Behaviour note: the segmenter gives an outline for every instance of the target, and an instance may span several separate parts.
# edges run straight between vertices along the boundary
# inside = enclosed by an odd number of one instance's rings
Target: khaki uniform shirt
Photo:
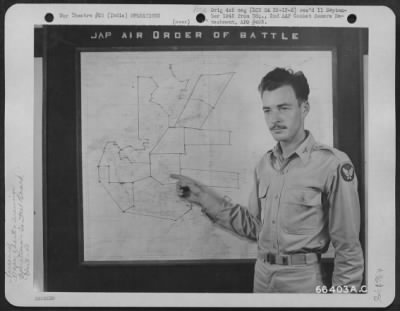
[[[317,143],[308,131],[308,137],[287,159],[283,159],[279,144],[263,156],[256,167],[254,178],[254,187],[249,199],[249,208],[233,204],[225,200],[221,206],[204,207],[204,212],[217,223],[241,235],[258,241],[258,252],[263,253],[289,254],[300,253],[325,253],[331,240],[335,250],[334,268],[332,280],[332,286],[360,286],[363,278],[363,254],[359,239],[360,223],[360,212],[359,199],[357,191],[357,179],[355,175],[354,168],[346,154],[334,148]]]

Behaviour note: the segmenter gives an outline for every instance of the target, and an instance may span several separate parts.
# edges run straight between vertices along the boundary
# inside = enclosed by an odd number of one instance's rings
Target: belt
[[[281,255],[270,253],[266,253],[268,254],[258,254],[258,258],[263,261],[271,264],[286,265],[293,265],[310,264],[315,263],[320,261],[321,257],[321,255],[316,253],[301,253],[285,255]]]

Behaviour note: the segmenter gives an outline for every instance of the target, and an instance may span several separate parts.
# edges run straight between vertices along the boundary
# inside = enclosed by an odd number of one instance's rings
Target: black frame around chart
[[[44,116],[43,120],[44,158],[44,241],[45,291],[98,291],[121,292],[252,292],[254,261],[248,260],[121,262],[84,263],[82,255],[82,191],[80,129],[80,106],[79,53],[83,50],[147,50],[151,51],[170,50],[327,50],[333,51],[333,68],[334,145],[348,154],[354,164],[358,176],[362,219],[365,220],[364,199],[364,114],[363,81],[364,55],[368,54],[367,49],[368,29],[346,28],[265,27],[266,31],[295,30],[301,34],[301,40],[291,41],[230,40],[226,42],[217,42],[205,34],[200,46],[198,41],[188,39],[184,41],[168,41],[142,40],[140,44],[114,39],[99,41],[90,40],[90,34],[95,30],[100,32],[109,30],[150,31],[161,28],[156,26],[46,26],[36,31],[35,42],[38,53],[42,50],[44,61]],[[209,35],[216,27],[200,27],[162,26],[163,31],[187,31],[189,27]],[[219,31],[239,32],[239,27],[218,27]],[[365,221],[361,222],[361,241],[365,247]],[[323,263],[328,273],[332,270],[332,262],[328,260]],[[249,26],[245,31],[260,30]]]

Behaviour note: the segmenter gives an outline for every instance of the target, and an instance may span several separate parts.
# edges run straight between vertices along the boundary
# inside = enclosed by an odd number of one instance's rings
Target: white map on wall
[[[245,205],[253,184],[253,171],[258,160],[274,143],[264,122],[257,86],[262,77],[275,67],[285,67],[303,71],[307,77],[311,88],[310,100],[311,111],[306,124],[318,140],[331,145],[333,140],[332,89],[332,57],[330,52],[236,51],[176,51],[172,52],[81,52],[82,157],[84,258],[89,261],[236,259],[255,258],[256,244],[219,227],[208,219],[197,206],[192,206],[176,196],[175,180],[168,178],[171,173],[187,175],[198,180],[226,196],[233,202]]]

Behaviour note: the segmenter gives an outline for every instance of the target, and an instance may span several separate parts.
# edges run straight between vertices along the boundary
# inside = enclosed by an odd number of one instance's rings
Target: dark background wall
[[[254,261],[199,262],[147,264],[112,264],[83,265],[81,258],[81,219],[82,205],[81,196],[80,137],[79,68],[78,53],[80,49],[121,50],[180,50],[250,49],[299,50],[333,50],[336,56],[333,66],[334,78],[334,145],[348,154],[354,163],[359,180],[359,189],[362,211],[362,219],[365,220],[364,202],[363,133],[363,55],[367,54],[368,29],[344,28],[285,28],[269,27],[253,29],[259,31],[264,30],[268,32],[287,30],[299,32],[299,40],[295,41],[271,40],[267,41],[237,40],[224,41],[217,46],[211,35],[215,28],[208,27],[192,28],[205,34],[200,45],[198,41],[188,39],[179,43],[172,41],[143,40],[139,43],[126,40],[111,39],[100,41],[90,40],[90,35],[95,31],[121,30],[150,32],[160,27],[106,26],[48,26],[35,30],[36,55],[44,57],[44,113],[43,117],[44,163],[44,240],[45,290],[52,291],[185,292],[252,292]],[[332,269],[332,260],[323,261],[326,280],[329,285]],[[162,29],[168,31],[184,31],[181,27],[169,26]],[[218,30],[234,33],[239,30],[229,27],[219,27]],[[362,221],[361,232],[362,245],[365,245],[365,227]],[[247,31],[253,31],[250,26]]]

